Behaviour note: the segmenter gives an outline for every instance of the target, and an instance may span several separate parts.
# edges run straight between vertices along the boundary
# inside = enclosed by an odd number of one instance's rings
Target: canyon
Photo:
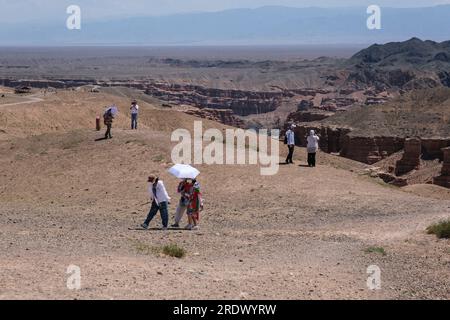
[[[321,135],[320,147],[322,151],[335,154],[373,166],[399,152],[405,153],[389,174],[400,177],[421,167],[417,154],[426,161],[445,159],[442,148],[448,147],[450,134],[448,120],[450,116],[448,92],[441,89],[449,86],[450,48],[448,41],[440,43],[413,38],[407,41],[382,45],[374,45],[355,54],[347,59],[327,58],[278,60],[173,58],[167,57],[162,58],[145,56],[126,59],[109,56],[102,59],[93,57],[78,59],[72,58],[63,60],[65,64],[55,68],[54,59],[47,59],[44,63],[53,63],[47,74],[38,73],[38,67],[34,61],[9,57],[9,62],[0,65],[4,72],[0,84],[11,88],[28,87],[47,90],[58,89],[77,90],[85,87],[97,93],[100,88],[128,88],[161,102],[164,107],[174,108],[187,114],[241,128],[278,128],[282,130],[291,124],[296,124],[297,146],[305,147],[305,137],[311,128]],[[82,61],[84,70],[81,74],[75,71]],[[115,64],[113,73],[108,64]]]

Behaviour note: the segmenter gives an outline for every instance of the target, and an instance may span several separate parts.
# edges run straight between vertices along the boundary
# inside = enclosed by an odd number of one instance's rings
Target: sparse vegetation
[[[134,241],[133,246],[138,254],[147,255],[153,254],[155,255],[159,255],[161,254],[177,258],[183,258],[186,254],[186,250],[183,248],[175,244],[166,245],[161,247],[153,246],[147,244],[140,241]]]
[[[167,245],[162,248],[162,252],[167,255],[173,257],[179,258],[183,258],[186,254],[186,253],[185,249],[182,248],[175,244],[170,244],[172,245]]]
[[[139,241],[135,241],[133,244],[133,246],[138,254],[147,255],[153,254],[157,254],[157,250],[155,250],[155,248],[147,244],[143,243]]]
[[[162,155],[156,155],[151,159],[155,162],[163,162],[165,159],[166,158]]]
[[[439,238],[446,238],[446,239],[450,238],[450,219],[446,220],[444,220],[437,223],[433,224],[427,228],[427,233],[436,235]]]
[[[384,248],[383,247],[379,247],[374,246],[370,247],[364,250],[365,253],[376,253],[380,254],[384,256],[388,255],[387,254]]]

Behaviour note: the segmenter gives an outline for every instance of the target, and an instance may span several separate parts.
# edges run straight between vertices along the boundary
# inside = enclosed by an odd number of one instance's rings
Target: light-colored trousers
[[[176,210],[175,215],[175,224],[179,224],[180,223],[182,218],[184,214],[187,210],[187,206],[182,204],[181,201],[180,201]]]

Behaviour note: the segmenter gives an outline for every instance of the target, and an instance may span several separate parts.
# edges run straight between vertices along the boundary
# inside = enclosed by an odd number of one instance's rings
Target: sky
[[[81,7],[83,18],[89,20],[96,20],[114,17],[128,17],[132,16],[165,15],[189,12],[216,11],[237,8],[255,8],[270,5],[276,5],[296,7],[308,7],[312,6],[325,7],[348,6],[367,6],[373,4],[389,7],[413,7],[430,6],[442,4],[450,4],[450,0],[125,0],[4,0],[0,0],[0,23],[23,23],[37,21],[54,21],[66,18],[66,8],[70,5],[77,5]]]

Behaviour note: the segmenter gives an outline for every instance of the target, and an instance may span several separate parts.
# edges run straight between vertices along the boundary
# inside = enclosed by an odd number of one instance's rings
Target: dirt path
[[[1,104],[0,103],[0,107],[7,107],[26,104],[31,104],[39,102],[44,101],[42,93],[38,93],[36,94],[35,94],[24,97],[25,99],[26,97],[27,101],[22,101],[13,103]]]

